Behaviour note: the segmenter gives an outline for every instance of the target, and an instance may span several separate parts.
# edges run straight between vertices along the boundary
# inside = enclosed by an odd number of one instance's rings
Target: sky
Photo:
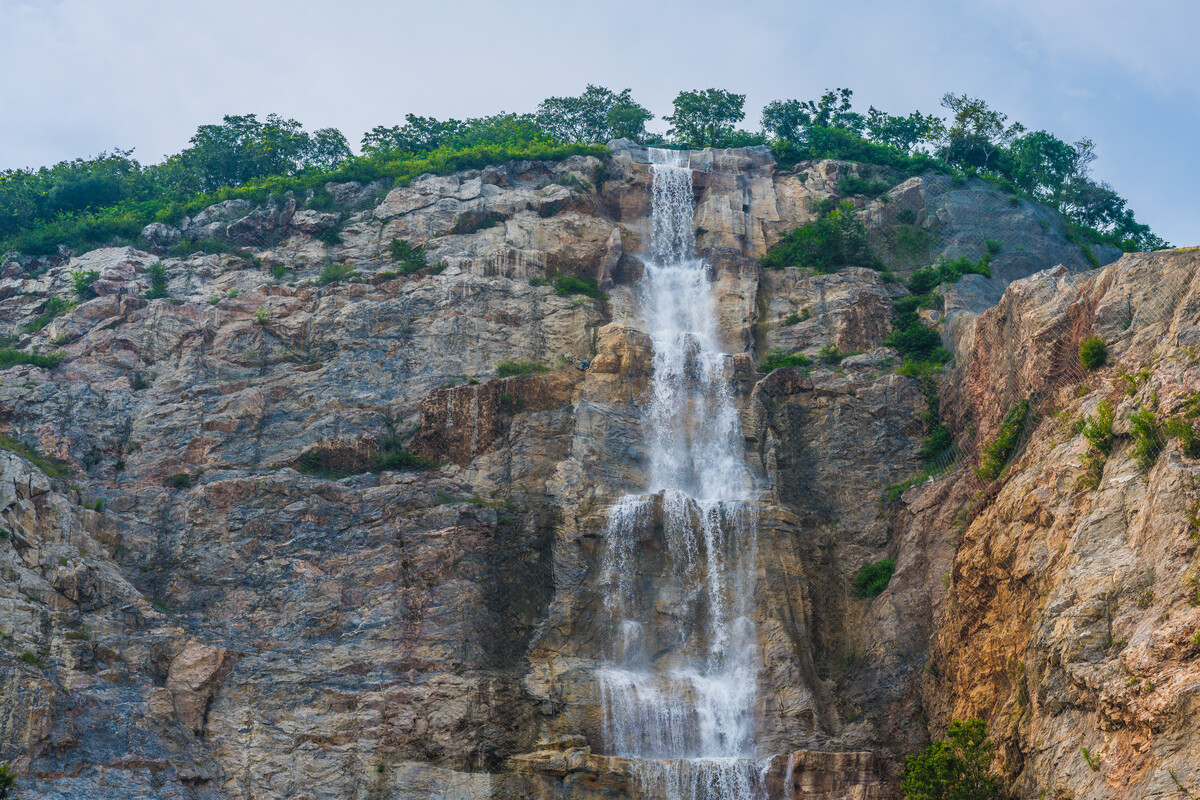
[[[38,166],[119,146],[147,163],[183,149],[199,124],[218,123],[224,114],[276,113],[302,121],[308,129],[336,126],[355,145],[366,129],[401,123],[405,114],[459,118],[508,111],[532,111],[547,96],[578,94],[589,83],[633,91],[634,98],[661,118],[679,91],[715,87],[746,94],[746,128],[757,130],[761,107],[774,99],[810,99],[830,87],[851,87],[859,111],[872,105],[896,114],[937,111],[944,92],[977,95],[1031,130],[1045,129],[1070,142],[1087,135],[1097,143],[1093,174],[1127,197],[1138,218],[1176,246],[1200,245],[1200,49],[1193,40],[1200,27],[1200,4],[1192,0],[985,0],[955,1],[797,0],[606,0],[602,4],[521,0],[341,1],[207,0],[197,3],[124,0],[0,0],[6,76],[0,83],[0,169]]]

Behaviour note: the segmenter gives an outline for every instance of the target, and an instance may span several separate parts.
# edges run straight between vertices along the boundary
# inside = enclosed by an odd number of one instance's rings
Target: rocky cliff
[[[229,200],[175,226],[150,225],[140,248],[107,248],[39,264],[11,261],[0,275],[0,332],[24,350],[60,348],[66,359],[55,369],[20,364],[0,373],[0,760],[16,765],[21,798],[617,798],[630,790],[628,765],[603,753],[593,675],[599,614],[598,553],[606,510],[646,469],[638,416],[653,354],[638,311],[639,256],[648,237],[649,175],[646,151],[618,141],[610,157],[518,164],[419,180],[403,188],[348,184],[258,207]],[[931,315],[958,359],[940,378],[941,410],[963,453],[945,472],[886,503],[884,488],[921,473],[928,391],[883,344],[903,285],[856,266],[831,275],[760,268],[757,257],[865,166],[823,160],[780,170],[765,149],[692,152],[698,245],[710,263],[750,462],[760,484],[756,619],[762,655],[758,740],[775,797],[892,797],[898,756],[916,751],[953,719],[982,716],[1000,747],[997,766],[1018,796],[1134,798],[1200,792],[1200,619],[1196,546],[1200,464],[1182,440],[1165,436],[1167,418],[1190,420],[1200,375],[1200,255],[1182,251],[1126,256],[1095,271],[1052,212],[973,181],[877,174],[893,187],[879,199],[854,198],[877,253],[901,276],[942,256],[977,258],[1000,242],[988,280],[974,275],[943,289],[943,306]],[[1021,400],[1033,409],[1011,464],[996,481],[977,477],[978,453]],[[1089,445],[1077,426],[1105,399],[1115,411],[1114,444],[1096,479],[1082,474]],[[872,600],[849,591],[856,570],[886,556],[898,561],[890,587]],[[69,297],[75,270],[96,270],[95,296],[37,325],[50,296]],[[1152,412],[1164,446],[1148,466],[1130,416]],[[759,357],[774,349],[813,356],[815,367],[758,372]],[[1109,343],[1108,365],[1083,373],[1077,344],[1091,334]],[[428,267],[405,270],[393,263],[393,240],[424,248]],[[156,264],[166,272],[168,298],[144,299]],[[563,275],[594,280],[607,296],[572,293]],[[853,355],[833,364],[815,358],[829,344]],[[181,240],[206,243],[189,257],[168,256]],[[648,555],[637,576],[653,581],[657,566]]]

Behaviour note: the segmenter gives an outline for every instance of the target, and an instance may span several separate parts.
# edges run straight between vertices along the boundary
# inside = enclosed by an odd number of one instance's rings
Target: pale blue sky
[[[627,0],[587,3],[480,0],[421,2],[211,0],[201,3],[119,0],[0,0],[0,30],[5,31],[5,79],[0,84],[0,168],[40,165],[120,145],[147,162],[182,148],[198,124],[218,122],[222,114],[275,112],[300,119],[308,128],[338,126],[354,144],[372,125],[399,123],[408,112],[443,117],[532,110],[545,96],[578,93],[589,82],[625,89],[658,115],[669,113],[676,91],[714,86],[747,94],[747,127],[756,128],[760,107],[775,98],[814,98],[826,87],[849,86],[863,111],[870,103],[893,112],[934,111],[946,90],[977,95],[1032,129],[1044,128],[1067,140],[1090,135],[1098,144],[1094,172],[1128,198],[1138,217],[1175,245],[1200,244],[1200,135],[1200,4],[1183,0],[1142,2],[1036,0],[783,2],[768,0],[663,2]]]

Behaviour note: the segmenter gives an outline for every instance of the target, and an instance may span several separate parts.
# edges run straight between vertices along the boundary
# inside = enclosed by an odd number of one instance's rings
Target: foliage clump
[[[840,267],[854,265],[875,267],[879,265],[868,244],[865,225],[860,221],[852,204],[843,202],[833,208],[823,207],[819,209],[817,219],[791,231],[767,251],[760,261],[763,266],[776,269],[795,266],[813,269],[817,274],[835,273]]]
[[[887,558],[877,562],[865,565],[859,569],[854,578],[853,585],[855,596],[862,598],[870,598],[875,597],[882,593],[888,586],[895,569],[896,563],[894,559]]]
[[[0,449],[7,450],[24,458],[33,464],[49,477],[53,478],[62,477],[68,473],[68,466],[51,458],[44,457],[34,448],[4,434],[0,434]]]
[[[1079,360],[1082,366],[1089,371],[1094,370],[1104,365],[1107,359],[1107,347],[1103,339],[1097,336],[1089,336],[1080,343],[1079,350]]]
[[[985,481],[993,481],[1000,477],[1014,453],[1028,421],[1030,404],[1027,398],[1016,405],[1005,417],[996,438],[982,448],[980,465],[976,471],[978,476]]]
[[[145,294],[146,299],[159,299],[169,297],[168,284],[168,277],[164,266],[160,263],[156,263],[150,267],[150,288]]]
[[[524,360],[503,360],[497,366],[497,373],[500,378],[515,377],[526,377],[535,374],[548,372],[549,368],[539,362]]]
[[[72,304],[56,295],[50,295],[43,305],[42,312],[31,321],[23,326],[22,330],[26,333],[35,333],[44,329],[59,314],[72,308]]]
[[[332,263],[324,265],[316,283],[320,286],[325,286],[336,282],[353,280],[359,276],[352,264],[342,263]]]
[[[0,370],[4,370],[17,365],[27,364],[45,369],[52,370],[60,364],[64,357],[62,353],[54,353],[46,355],[26,352],[10,348],[1,348],[0,353]]]
[[[1134,451],[1135,459],[1139,468],[1143,472],[1148,472],[1155,464],[1161,451],[1166,443],[1163,427],[1156,413],[1147,408],[1142,408],[1129,416],[1130,428],[1134,443]]]
[[[922,753],[907,757],[900,784],[906,800],[998,800],[1001,796],[1001,782],[989,772],[994,750],[983,721],[975,719],[967,721],[954,721],[950,725],[945,738],[928,746]]]
[[[560,296],[583,295],[595,299],[607,299],[606,295],[599,289],[596,280],[589,278],[582,278],[564,273],[557,273],[554,283],[555,292]]]
[[[428,266],[424,246],[412,246],[408,241],[394,237],[391,242],[391,259],[401,274],[410,275]]]
[[[942,257],[938,264],[914,272],[908,282],[908,288],[915,295],[924,295],[943,283],[953,283],[963,276],[969,274],[977,274],[987,277],[991,277],[990,262],[990,254],[986,254],[978,261],[972,261],[964,256],[951,260]]]
[[[1106,398],[1098,404],[1095,417],[1089,416],[1083,422],[1082,433],[1091,447],[1083,458],[1084,474],[1080,480],[1081,484],[1090,488],[1095,488],[1099,485],[1106,461],[1112,450],[1114,439],[1113,425],[1114,421],[1114,412],[1111,404]]]
[[[759,366],[759,371],[763,373],[769,373],[782,368],[805,368],[811,365],[811,359],[801,353],[789,354],[780,348],[774,348]]]

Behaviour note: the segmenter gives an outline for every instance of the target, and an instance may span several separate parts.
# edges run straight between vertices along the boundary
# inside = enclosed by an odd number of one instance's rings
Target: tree
[[[852,111],[852,90],[845,88],[828,90],[817,100],[800,101],[796,100],[773,101],[763,108],[762,128],[774,138],[798,144],[806,142],[806,129],[813,127],[832,128],[850,132],[859,137],[867,121],[861,114]]]
[[[1016,122],[1006,128],[1007,115],[990,108],[984,100],[948,93],[943,96],[941,105],[955,114],[945,137],[942,154],[947,163],[961,167],[974,167],[986,170],[994,168],[993,161],[1001,151],[1026,130],[1022,124]]]
[[[604,87],[588,84],[584,92],[578,97],[549,97],[538,106],[537,123],[551,138],[564,142],[603,143],[615,138],[629,138],[640,142],[645,136],[645,123],[654,117],[649,111],[632,100],[630,88],[618,94]]]
[[[673,141],[699,147],[722,147],[734,137],[734,124],[744,119],[744,108],[745,95],[736,94],[723,90],[710,88],[702,91],[681,91],[674,100],[674,113],[663,118],[670,124],[669,134]]]
[[[977,719],[952,722],[944,739],[927,747],[923,753],[909,757],[903,771],[901,787],[907,800],[993,800],[1000,797],[1001,785],[999,779],[989,774],[994,748],[988,737],[985,723]]]
[[[405,116],[406,122],[404,126],[377,126],[363,136],[361,144],[364,155],[372,156],[388,153],[397,154],[419,154],[434,150],[459,133],[463,123],[452,118],[443,122],[431,117],[420,117],[410,113]]]
[[[311,135],[308,146],[303,159],[305,167],[324,172],[331,171],[341,166],[350,160],[353,156],[345,137],[339,130],[332,128],[318,129]]]
[[[16,783],[15,776],[7,765],[0,765],[0,800],[5,800],[10,797]]]
[[[196,172],[202,189],[209,191],[225,186],[237,186],[254,179],[274,175],[290,175],[299,171],[310,148],[310,138],[298,121],[270,114],[263,123],[254,115],[224,115],[222,125],[201,125],[190,141],[191,147],[181,153],[184,164]]]
[[[944,122],[934,115],[924,115],[917,111],[913,111],[907,116],[893,116],[871,106],[866,117],[865,127],[868,140],[895,148],[907,155],[911,155],[920,143],[928,141],[936,142],[945,135]]]
[[[1044,201],[1057,202],[1062,198],[1069,181],[1076,177],[1079,166],[1079,153],[1076,148],[1043,130],[1022,136],[1014,141],[1009,151],[1011,179],[1017,187]],[[1085,172],[1077,177],[1087,177]]]

